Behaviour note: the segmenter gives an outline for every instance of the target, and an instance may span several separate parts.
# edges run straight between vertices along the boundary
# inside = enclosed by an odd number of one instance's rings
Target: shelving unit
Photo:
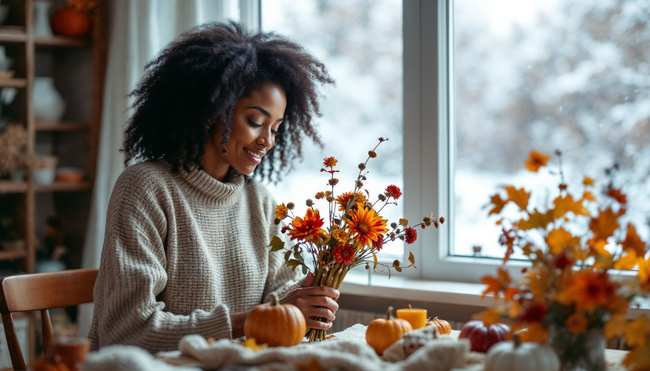
[[[37,227],[48,215],[42,215],[39,203],[44,194],[51,194],[54,199],[59,194],[71,194],[65,200],[75,196],[87,203],[94,181],[106,62],[107,39],[106,34],[106,1],[100,1],[93,17],[93,28],[90,35],[82,38],[56,36],[44,38],[34,36],[34,0],[2,0],[11,7],[8,18],[0,28],[0,45],[4,45],[8,55],[15,60],[12,70],[17,71],[13,79],[0,79],[0,88],[17,88],[19,93],[7,109],[8,114],[22,122],[28,133],[28,155],[40,154],[44,155],[57,153],[40,153],[39,149],[45,141],[56,152],[62,144],[72,146],[79,143],[79,154],[74,160],[82,164],[88,179],[79,183],[67,183],[57,182],[43,185],[35,184],[29,172],[25,181],[17,182],[0,178],[0,197],[13,197],[12,203],[16,205],[15,217],[19,219],[20,233],[26,242],[25,251],[0,251],[0,261],[11,261],[24,272],[31,273],[35,271],[37,240],[36,236],[43,233]],[[76,94],[83,96],[89,104],[66,98],[67,112],[62,122],[40,122],[35,120],[33,110],[34,104],[32,95],[35,76],[54,76],[57,89],[63,96]],[[53,0],[52,11],[64,4],[65,0]],[[70,166],[62,160],[58,166]],[[81,68],[70,68],[70,65],[81,65]],[[88,78],[77,78],[85,72]]]

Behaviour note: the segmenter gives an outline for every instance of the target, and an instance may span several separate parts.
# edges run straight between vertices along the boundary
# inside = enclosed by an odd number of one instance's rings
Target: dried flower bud
[[[378,197],[379,200],[383,202],[384,201],[386,201],[386,197],[382,194],[379,194]]]
[[[406,238],[402,235],[398,237],[400,240],[404,241],[405,239]]]
[[[423,220],[425,223],[430,223],[431,221],[432,220],[428,217],[424,217]]]
[[[377,139],[381,142],[382,142],[387,140],[389,140],[382,137],[381,137]]]
[[[391,233],[390,236],[391,240],[394,241],[396,237],[395,233]]]
[[[562,182],[559,186],[560,191],[561,190],[565,190],[567,189],[567,185],[563,183]]]
[[[370,158],[376,158],[377,156],[376,152],[372,151],[369,151],[368,154]]]
[[[394,260],[393,264],[394,268],[396,266],[400,266],[400,261],[396,259],[397,260]]]
[[[334,222],[336,225],[340,225],[341,223],[341,219],[337,218],[334,218]]]
[[[317,200],[320,199],[324,198],[325,196],[324,192],[318,192],[315,196],[315,197]]]
[[[367,180],[367,177],[362,175],[361,178],[363,180]]]
[[[358,167],[360,170],[364,170],[366,169],[366,165],[364,163],[360,163],[358,166]]]
[[[365,269],[367,270],[371,269],[370,268],[369,264],[367,263],[366,262]]]
[[[434,221],[434,225],[436,229],[437,228],[439,227],[439,222],[438,221]]]
[[[313,206],[313,200],[309,199],[307,199],[306,202],[306,206],[310,207]]]
[[[423,230],[425,229],[426,225],[427,224],[422,224],[420,225]]]
[[[277,225],[279,225],[281,223],[281,219],[277,218],[274,219],[274,224]]]
[[[562,154],[563,153],[559,150],[555,150],[554,152],[557,156],[561,156]]]
[[[391,226],[393,229],[397,228],[397,223],[393,222],[392,224],[391,222]]]
[[[334,200],[335,199],[331,196],[327,196],[326,199],[328,202],[333,202]]]
[[[394,232],[398,234],[402,232],[400,231],[402,230],[398,229]]]
[[[363,187],[363,183],[362,182],[357,180],[356,182],[356,186],[359,188]]]
[[[427,226],[429,226],[433,223],[429,221],[430,222],[425,222],[426,227]]]
[[[329,179],[328,183],[333,186],[335,185],[340,181],[336,178],[331,178],[333,179]]]
[[[444,225],[445,219],[444,217],[440,217],[439,220],[439,221],[442,225],[443,223]]]
[[[293,202],[289,202],[287,205],[287,208],[290,210],[294,209],[295,205]]]

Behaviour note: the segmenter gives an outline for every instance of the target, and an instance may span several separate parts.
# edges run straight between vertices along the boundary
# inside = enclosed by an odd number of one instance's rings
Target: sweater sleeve
[[[156,180],[148,179],[140,174],[129,173],[123,175],[116,185],[109,204],[106,233],[102,254],[100,271],[94,294],[95,308],[93,321],[97,323],[90,335],[93,349],[114,344],[126,344],[139,346],[153,353],[158,351],[178,349],[179,340],[187,334],[199,334],[206,337],[231,338],[231,326],[228,308],[222,303],[211,311],[195,310],[188,315],[179,315],[165,311],[165,303],[157,299],[165,289],[167,281],[165,245],[167,232],[168,211],[164,206],[165,190],[156,186]]]
[[[305,277],[302,273],[300,266],[294,270],[286,266],[284,259],[285,250],[272,252],[269,246],[268,264],[269,269],[263,297],[265,303],[270,301],[269,295],[274,291],[280,297],[300,287]],[[281,234],[280,226],[273,224],[274,217],[271,218],[268,241],[270,242],[273,237],[277,236],[283,239],[286,246],[292,246],[286,235]],[[275,206],[271,209],[275,211]]]

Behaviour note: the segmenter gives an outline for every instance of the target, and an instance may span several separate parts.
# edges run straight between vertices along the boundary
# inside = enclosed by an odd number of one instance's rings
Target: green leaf
[[[399,224],[405,227],[409,226],[408,225],[408,220],[406,219],[401,219],[400,217],[399,222]]]
[[[304,264],[304,259],[302,255],[300,255],[297,251],[295,252],[294,253],[294,257],[298,260]]]
[[[305,265],[304,264],[297,260],[293,259],[290,260],[286,262],[287,267],[293,268],[292,269],[292,271],[295,271],[296,267],[303,265]]]
[[[306,275],[308,270],[307,266],[303,264],[302,267],[302,273]]]
[[[269,246],[272,247],[271,251],[278,251],[283,249],[284,247],[284,241],[277,236],[274,236]]]
[[[290,261],[288,260],[292,257],[291,256],[292,251],[290,250],[286,252],[284,256],[284,260],[285,262]]]

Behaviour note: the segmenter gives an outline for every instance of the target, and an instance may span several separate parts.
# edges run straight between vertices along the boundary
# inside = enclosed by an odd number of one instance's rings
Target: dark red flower
[[[373,241],[373,246],[377,249],[375,250],[379,252],[383,247],[384,239],[384,237],[383,235],[379,235],[378,239],[375,241]]]
[[[394,185],[390,185],[386,188],[386,192],[390,194],[395,200],[397,200],[401,197],[402,193],[399,187],[398,187]]]
[[[407,244],[411,244],[416,241],[417,237],[417,231],[413,228],[409,228],[411,227],[404,229],[405,235],[405,240]]]
[[[520,319],[524,322],[541,322],[544,318],[546,314],[547,310],[545,304],[538,302],[527,308],[524,314]]]
[[[354,248],[350,245],[339,245],[334,248],[332,253],[336,258],[337,262],[340,264],[347,264],[353,261],[355,252]]]
[[[290,226],[283,226],[281,230],[281,233],[284,234],[290,229]]]
[[[563,270],[569,267],[573,266],[574,262],[568,258],[566,254],[564,252],[555,257],[553,262],[556,268]]]

